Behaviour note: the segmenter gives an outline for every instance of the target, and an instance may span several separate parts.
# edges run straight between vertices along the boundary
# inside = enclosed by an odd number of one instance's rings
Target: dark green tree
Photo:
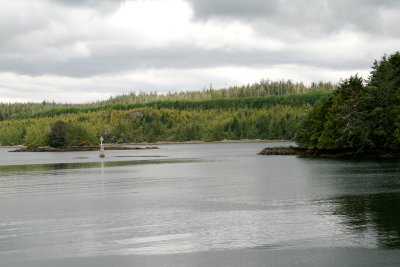
[[[49,142],[48,142],[50,146],[55,148],[59,148],[67,146],[68,142],[68,125],[65,121],[58,120],[51,126],[50,131],[49,138]]]
[[[374,88],[374,109],[371,115],[374,120],[374,130],[372,136],[373,141],[383,147],[397,147],[399,142],[396,139],[396,131],[399,127],[400,112],[399,108],[400,104],[400,53],[398,52],[388,56],[385,55],[380,61],[375,61],[370,74],[368,85]]]
[[[318,102],[303,121],[301,125],[298,128],[295,135],[295,139],[299,145],[299,146],[307,148],[317,148],[319,145],[320,137],[324,129],[325,124],[327,116],[328,109],[332,106],[332,99],[330,99],[324,103]]]
[[[296,136],[296,140],[301,147],[323,149],[348,149],[355,150],[378,149],[390,149],[397,148],[400,143],[400,66],[400,55],[398,52],[389,56],[385,56],[379,61],[375,61],[369,78],[365,86],[363,79],[357,75],[353,76],[340,82],[337,90],[333,93],[328,101],[321,105],[316,105],[306,118],[298,130]]]

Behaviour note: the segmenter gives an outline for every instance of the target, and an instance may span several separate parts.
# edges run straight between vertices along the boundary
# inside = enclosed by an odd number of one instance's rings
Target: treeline
[[[125,110],[142,108],[149,107],[147,108],[163,109],[163,108],[179,110],[189,110],[198,109],[202,110],[213,109],[232,109],[255,108],[267,108],[280,105],[296,106],[313,105],[322,99],[327,99],[331,92],[329,91],[315,91],[297,95],[297,94],[277,96],[256,97],[236,98],[223,98],[200,101],[180,100],[167,100],[144,103],[120,103],[106,104],[95,106],[55,106],[50,109],[42,110],[28,117],[18,116],[14,116],[18,119],[29,118],[36,118],[53,116],[57,116],[65,114],[73,114],[95,112],[105,110]]]
[[[260,82],[249,85],[237,86],[215,90],[213,89],[211,84],[209,89],[204,89],[201,91],[171,92],[167,94],[158,94],[157,92],[147,93],[139,92],[141,93],[131,92],[128,94],[110,98],[104,103],[115,103],[119,104],[138,103],[145,103],[159,101],[174,101],[178,100],[193,101],[200,101],[225,98],[235,98],[272,96],[276,96],[292,94],[301,94],[319,91],[332,91],[336,89],[336,85],[326,82],[321,82],[317,83],[313,82],[310,86],[306,86],[302,83],[295,83],[290,80],[284,81],[279,81],[261,80]]]
[[[201,109],[208,108],[236,108],[269,107],[275,105],[302,105],[306,103],[312,104],[324,94],[326,95],[337,87],[329,83],[313,83],[308,87],[301,83],[294,83],[290,80],[273,82],[268,80],[263,81],[250,85],[230,87],[231,88],[215,90],[211,88],[206,90],[200,91],[178,92],[165,94],[159,94],[155,92],[149,93],[138,93],[132,92],[128,94],[111,98],[107,100],[84,104],[58,104],[53,102],[31,103],[0,103],[0,120],[36,118],[66,114],[88,112],[94,112],[104,110],[126,110],[134,108],[154,107],[155,108],[171,108],[183,110],[197,108]]]
[[[385,56],[374,62],[369,78],[365,80],[356,75],[342,81],[337,89],[328,99],[317,104],[308,115],[297,131],[296,139],[301,147],[315,149],[346,149],[355,150],[398,149],[400,145],[400,53],[398,52],[389,56]]]
[[[328,83],[314,84],[310,87],[306,87],[302,84],[289,81],[274,82],[263,81],[257,84],[218,90],[207,90],[200,92],[171,93],[166,95],[159,95],[155,93],[139,94],[132,93],[128,95],[110,99],[106,101],[79,105],[62,105],[46,102],[34,104],[0,104],[0,145],[18,145],[22,144],[32,148],[46,146],[58,147],[63,146],[97,145],[100,136],[104,137],[106,143],[121,143],[167,141],[209,141],[251,139],[293,139],[297,128],[304,118],[306,114],[315,103],[328,100],[335,87]]]
[[[97,145],[99,136],[103,136],[106,142],[115,143],[169,141],[185,141],[192,140],[213,141],[227,139],[293,139],[296,130],[309,108],[308,106],[287,106],[280,105],[267,108],[212,109],[204,109],[183,110],[163,108],[159,109],[146,107],[139,109],[98,111],[89,113],[73,114],[65,114],[53,117],[40,118],[36,119],[8,120],[0,122],[0,139],[1,145],[12,145],[23,144],[29,147],[36,147],[49,146],[55,140],[51,136],[56,124],[63,125],[62,130],[66,139],[64,144],[68,146],[77,145]]]

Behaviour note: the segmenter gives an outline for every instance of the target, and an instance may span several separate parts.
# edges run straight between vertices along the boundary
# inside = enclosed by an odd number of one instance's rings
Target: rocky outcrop
[[[263,149],[258,155],[292,155],[302,157],[307,157],[330,158],[400,158],[400,150],[356,150],[346,149],[330,150],[308,149],[301,148],[297,147],[290,146],[288,147],[268,147]]]
[[[260,155],[295,155],[300,156],[307,152],[307,150],[296,147],[290,146],[288,147],[280,146],[278,147],[268,147],[264,148],[261,152],[257,153]]]

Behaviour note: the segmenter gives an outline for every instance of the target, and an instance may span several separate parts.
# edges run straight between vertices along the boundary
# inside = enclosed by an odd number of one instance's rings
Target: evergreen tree
[[[49,140],[48,142],[51,147],[58,148],[64,147],[68,144],[67,140],[68,126],[66,122],[59,120],[58,119],[51,127],[49,136]]]
[[[306,148],[329,149],[350,149],[354,150],[377,149],[389,149],[398,148],[400,141],[400,53],[398,52],[389,56],[385,56],[379,61],[375,61],[369,79],[365,86],[362,78],[356,75],[344,80],[340,83],[338,88],[331,96],[329,100],[321,105],[316,105],[306,118],[300,127],[297,132],[296,139],[299,145]]]

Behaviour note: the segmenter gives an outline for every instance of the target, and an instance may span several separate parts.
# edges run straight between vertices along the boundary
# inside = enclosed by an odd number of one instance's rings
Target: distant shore
[[[150,142],[128,143],[111,143],[105,144],[105,150],[125,150],[148,149],[155,149],[151,147],[147,147],[143,148],[138,146],[155,146],[159,145],[180,144],[202,144],[225,143],[259,143],[282,142],[293,142],[289,140],[281,140],[259,139],[252,139],[232,140],[228,140],[224,140],[216,141],[203,141],[199,140],[185,141],[162,141]],[[90,151],[99,150],[99,146],[74,146],[71,148],[55,148],[45,147],[28,149],[31,150],[41,150],[74,151]],[[4,148],[15,149],[11,152],[22,152],[28,150],[26,146],[20,145],[14,146],[0,146],[0,148]]]
[[[234,140],[230,140],[224,139],[226,140],[214,141],[203,141],[199,140],[185,141],[162,141],[152,142],[132,143],[128,143],[123,145],[160,145],[179,144],[204,144],[225,143],[261,143],[282,142],[293,142],[289,140],[281,140],[261,139],[250,139]]]
[[[129,143],[116,144],[114,143],[105,144],[104,147],[105,150],[138,150],[159,149],[158,145],[165,145],[188,144],[219,144],[224,143],[228,144],[243,143],[277,143],[281,142],[284,143],[293,142],[289,140],[281,140],[259,139],[243,139],[241,140],[231,140],[209,141],[200,141],[196,140],[188,141],[163,141],[151,142]],[[29,148],[25,146],[21,145],[15,146],[0,146],[0,148],[5,148],[12,149],[8,152],[63,152],[86,151],[97,151],[101,148],[98,146],[74,146],[66,148],[53,148],[49,147]]]
[[[344,149],[328,150],[308,149],[291,146],[280,146],[278,147],[267,147],[257,154],[260,155],[289,155],[303,157],[331,158],[400,158],[400,150],[378,150],[380,149],[372,150],[356,150]]]
[[[55,148],[47,147],[35,148],[31,148],[21,147],[14,150],[8,151],[11,152],[69,152],[90,151],[99,151],[101,147],[97,146],[72,146],[74,147],[64,148]],[[152,147],[145,146],[147,147],[140,147],[122,146],[118,146],[112,145],[114,146],[104,146],[104,150],[144,150],[159,149],[159,147],[151,146]]]

